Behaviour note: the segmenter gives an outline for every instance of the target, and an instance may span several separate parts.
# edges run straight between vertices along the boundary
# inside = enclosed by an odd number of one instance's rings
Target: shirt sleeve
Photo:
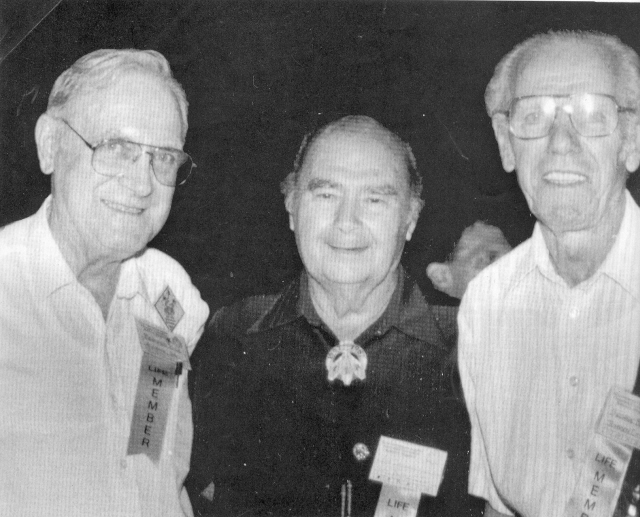
[[[471,424],[471,450],[469,476],[469,493],[486,500],[496,511],[509,515],[514,515],[503,503],[494,484],[488,459],[486,445],[476,406],[476,373],[482,374],[481,358],[477,352],[484,345],[473,332],[472,315],[478,306],[473,299],[473,293],[468,291],[463,298],[458,316],[458,362],[461,381],[465,400]]]

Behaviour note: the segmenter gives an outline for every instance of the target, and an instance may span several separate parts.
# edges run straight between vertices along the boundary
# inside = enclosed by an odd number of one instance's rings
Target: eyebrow
[[[338,184],[329,180],[320,178],[312,178],[307,185],[307,190],[312,191],[323,188],[338,188]]]
[[[106,133],[106,136],[99,140],[97,145],[109,142],[115,141],[119,141],[132,143],[145,146],[150,148],[168,152],[182,153],[185,152],[177,148],[164,146],[160,146],[152,144],[147,144],[143,142],[139,142],[128,137],[120,134],[116,131],[110,131]]]
[[[389,183],[377,186],[370,186],[365,189],[367,193],[390,196],[398,196],[399,194],[397,188]],[[307,190],[312,191],[324,188],[339,188],[340,184],[327,179],[317,178],[312,178],[307,185]]]
[[[388,184],[383,184],[385,185],[375,186],[367,188],[367,192],[375,194],[391,196],[398,196],[399,194],[397,188],[392,185]]]

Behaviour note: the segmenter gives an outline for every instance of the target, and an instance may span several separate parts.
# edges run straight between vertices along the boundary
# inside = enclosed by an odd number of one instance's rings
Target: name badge
[[[640,449],[640,397],[632,394],[618,387],[614,387],[610,392],[602,414],[598,423],[597,432],[603,436],[624,445],[638,449]]]
[[[140,343],[144,353],[147,353],[165,363],[170,362],[182,362],[187,369],[191,369],[189,361],[189,356],[185,341],[182,337],[146,321],[145,320],[136,318],[136,325]]]
[[[138,335],[143,352],[134,407],[127,453],[129,455],[144,454],[157,463],[160,459],[169,411],[182,363],[189,365],[186,344],[182,338],[141,319],[136,319]]]
[[[597,424],[586,454],[585,461],[572,496],[565,511],[565,517],[610,517],[614,514],[615,506],[620,494],[633,449],[640,447],[640,398],[618,387],[612,387]]]
[[[160,459],[168,415],[175,387],[176,363],[161,363],[147,353],[143,355],[138,383],[127,453],[128,455],[145,454],[153,461],[157,463]]]
[[[416,515],[421,494],[436,496],[442,481],[448,452],[433,448],[383,436],[381,436],[369,476],[370,480],[379,482],[383,485],[376,510],[375,517],[412,517]]]

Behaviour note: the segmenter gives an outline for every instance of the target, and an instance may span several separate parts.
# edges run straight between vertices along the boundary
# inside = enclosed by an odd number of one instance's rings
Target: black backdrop
[[[46,108],[47,96],[56,77],[80,56],[98,48],[153,48],[166,55],[190,102],[190,127],[186,147],[198,165],[196,176],[176,191],[172,213],[165,227],[152,244],[180,260],[213,308],[245,294],[275,290],[300,267],[278,185],[291,167],[298,146],[306,130],[318,122],[343,114],[366,114],[376,118],[412,144],[424,180],[426,205],[404,259],[433,301],[448,301],[434,293],[423,272],[427,263],[446,257],[463,228],[479,218],[500,227],[514,246],[530,235],[533,220],[519,191],[514,176],[503,173],[483,101],[484,89],[500,57],[527,36],[552,29],[598,30],[615,34],[640,52],[640,4],[481,2],[215,1],[211,0],[141,1],[63,0],[0,65],[0,226],[33,213],[49,192],[48,177],[40,174],[32,135],[37,118]]]

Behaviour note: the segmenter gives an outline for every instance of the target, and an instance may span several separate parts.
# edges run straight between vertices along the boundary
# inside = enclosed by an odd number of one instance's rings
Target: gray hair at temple
[[[491,117],[499,112],[507,112],[513,99],[513,91],[519,74],[538,51],[550,45],[569,42],[584,43],[591,45],[601,53],[616,80],[616,101],[622,107],[637,109],[640,105],[640,61],[636,52],[628,46],[622,43],[618,37],[597,32],[575,31],[550,32],[536,35],[515,46],[496,66],[494,74],[485,91],[485,101],[487,112]]]
[[[281,192],[286,196],[296,190],[300,173],[314,144],[322,137],[335,132],[341,132],[372,136],[382,142],[400,158],[406,167],[407,177],[412,199],[422,208],[424,202],[421,198],[423,185],[421,176],[417,169],[417,164],[410,145],[401,140],[396,134],[386,128],[371,117],[358,115],[350,115],[328,124],[315,131],[305,135],[294,162],[294,167],[281,184]]]
[[[100,49],[83,56],[57,78],[49,96],[47,112],[52,116],[61,115],[72,100],[81,94],[106,88],[115,82],[121,76],[131,71],[140,71],[150,73],[166,84],[176,99],[182,121],[181,136],[184,141],[188,127],[187,117],[188,109],[188,104],[184,90],[172,74],[169,63],[163,55],[156,51],[150,50],[122,49]]]

